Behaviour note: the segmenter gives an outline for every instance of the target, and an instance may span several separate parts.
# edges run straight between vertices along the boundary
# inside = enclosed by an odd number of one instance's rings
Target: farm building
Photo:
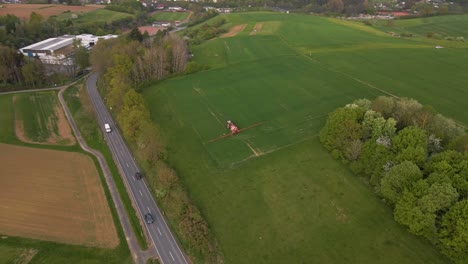
[[[101,39],[117,38],[117,35],[95,36],[88,34],[84,34],[80,35],[66,35],[54,38],[50,38],[28,46],[24,47],[19,50],[24,56],[33,57],[38,57],[43,63],[48,64],[54,64],[69,65],[73,63],[70,58],[73,53],[73,44],[77,41],[83,46],[89,49]]]

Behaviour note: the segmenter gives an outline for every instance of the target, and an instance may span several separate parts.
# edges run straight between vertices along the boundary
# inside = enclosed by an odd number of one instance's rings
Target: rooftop
[[[25,49],[32,50],[53,50],[51,51],[57,50],[66,46],[72,44],[75,37],[74,35],[65,35],[60,37],[54,38],[50,38],[34,44],[33,44],[20,49],[23,50],[27,50]]]

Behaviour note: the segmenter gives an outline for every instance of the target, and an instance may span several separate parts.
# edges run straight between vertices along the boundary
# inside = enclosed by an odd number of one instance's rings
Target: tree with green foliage
[[[143,35],[138,28],[139,27],[134,27],[130,32],[128,36],[129,39],[132,40],[137,41],[141,43],[143,40]]]
[[[454,204],[446,214],[442,218],[439,234],[439,245],[442,250],[442,252],[448,256],[457,263],[465,263],[468,259],[468,225],[467,227],[468,219],[468,200],[464,199]]]
[[[372,101],[372,110],[377,111],[375,112],[380,112],[384,118],[387,118],[392,117],[394,111],[395,105],[395,99],[392,97],[380,96],[378,97]]]
[[[376,140],[368,140],[363,145],[360,157],[358,161],[358,172],[361,172],[369,178],[371,185],[375,187],[377,192],[380,192],[380,183],[384,173],[385,173],[385,165],[393,163],[394,156],[390,149],[384,145],[377,143]]]
[[[460,196],[464,198],[468,198],[468,156],[464,155],[459,152],[451,150],[448,150],[433,156],[428,161],[425,165],[424,169],[426,174],[431,176],[434,175],[442,175],[450,181],[460,195]]]
[[[123,100],[123,105],[121,110],[118,114],[118,120],[123,132],[124,136],[132,142],[136,142],[136,141],[143,131],[147,126],[146,122],[150,122],[149,116],[150,117],[146,102],[142,95],[138,93],[133,89],[129,89],[125,94]]]
[[[395,106],[393,110],[393,116],[398,122],[398,128],[403,128],[409,126],[413,126],[415,125],[413,121],[414,116],[421,110],[423,106],[417,101],[413,99],[403,98],[399,99],[395,101]]]
[[[412,185],[414,183],[420,179],[422,179],[423,174],[417,165],[410,161],[405,161],[401,163],[392,167],[384,176],[381,181],[381,193],[387,200],[393,204],[395,204],[406,189],[409,189]]]
[[[459,195],[456,190],[451,184],[447,182],[443,183],[436,182],[429,187],[428,193],[419,200],[418,204],[421,209],[426,212],[434,213],[440,210],[444,210],[448,208],[455,202],[458,200]]]
[[[369,138],[377,139],[383,137],[390,139],[395,135],[396,131],[396,120],[390,117],[391,118],[386,119],[382,117],[381,113],[372,110],[368,110],[365,114],[362,123],[363,129],[364,139]]]
[[[38,59],[32,59],[21,68],[21,71],[24,78],[26,84],[31,86],[34,88],[41,84],[44,78],[43,77],[44,75],[43,70],[43,66],[40,60]]]
[[[435,135],[436,137],[441,139],[443,146],[447,146],[454,140],[458,137],[466,134],[464,128],[458,126],[455,121],[440,114],[435,114],[432,118],[430,123],[428,124],[427,129],[430,133]]]
[[[17,84],[22,82],[21,67],[23,63],[24,57],[22,54],[18,54],[14,49],[4,46],[0,45],[0,61],[3,61],[0,65],[0,78],[3,83],[8,83]]]
[[[86,48],[82,46],[80,46],[75,49],[74,58],[75,63],[79,66],[80,69],[85,69],[90,66],[90,63],[89,54]]]
[[[412,234],[431,236],[435,231],[435,222],[436,216],[432,213],[425,212],[417,205],[418,199],[411,191],[405,190],[395,206],[394,215],[395,220],[400,223],[406,225]]]
[[[344,4],[342,0],[328,0],[327,6],[330,11],[337,13],[342,13],[344,9]]]
[[[401,162],[406,161],[410,161],[421,167],[422,167],[424,163],[427,158],[427,137],[425,131],[419,128],[413,127],[407,127],[402,130],[393,138],[392,143],[392,149],[395,154],[397,161]]]
[[[360,122],[365,112],[364,108],[355,105],[351,105],[346,107],[340,108],[329,114],[325,127],[320,131],[320,140],[327,149],[337,152],[337,157],[342,157],[345,151],[353,141],[360,140],[363,135],[362,126]]]
[[[93,68],[93,71],[95,71],[102,76],[107,70],[107,69],[113,65],[113,60],[108,58],[112,58],[113,54],[113,47],[116,46],[120,39],[108,39],[106,40],[102,40],[98,41],[96,45],[93,48],[90,55],[90,62]]]

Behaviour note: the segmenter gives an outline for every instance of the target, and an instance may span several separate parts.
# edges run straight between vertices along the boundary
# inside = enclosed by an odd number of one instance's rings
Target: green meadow
[[[105,9],[97,9],[92,11],[84,13],[63,13],[58,16],[57,15],[58,19],[64,20],[68,19],[72,19],[73,23],[78,24],[87,24],[95,22],[106,22],[110,23],[113,21],[119,20],[128,17],[133,17],[133,15],[128,13],[119,12]],[[75,15],[78,17],[74,18],[71,16]]]
[[[468,23],[468,15],[463,15],[437,16],[413,19],[405,19],[395,20],[392,27],[384,27],[387,21],[380,21],[376,24],[386,31],[393,31],[391,30],[397,31],[411,33],[426,37],[429,33],[433,33],[443,37],[464,37],[466,41],[468,38],[468,27],[466,26]]]
[[[393,37],[379,30],[362,24],[313,16],[267,13],[239,13],[220,17],[227,19],[226,28],[246,23],[245,29],[234,37],[214,39],[192,48],[195,62],[210,66],[209,70],[170,79],[148,88],[143,92],[149,103],[153,120],[161,127],[168,146],[169,162],[177,171],[206,218],[221,245],[226,263],[449,263],[428,241],[412,235],[394,221],[390,208],[380,200],[359,176],[354,175],[327,153],[318,142],[317,136],[329,112],[356,99],[392,94],[398,96],[415,98],[423,103],[435,106],[438,111],[464,124],[468,124],[468,114],[464,109],[468,100],[466,85],[466,46],[462,49],[453,47],[436,51],[433,42],[420,38],[406,39]],[[228,133],[224,123],[231,119],[240,129],[261,123],[234,136],[213,140]],[[251,35],[256,23],[262,23],[262,28]]]
[[[156,12],[151,16],[151,20],[154,21],[181,21],[187,18],[189,14],[189,12]]]
[[[18,119],[22,121],[25,137],[36,142],[45,142],[50,137],[52,133],[59,134],[57,124],[58,119],[55,113],[55,108],[58,107],[58,100],[55,91],[47,91],[49,92],[26,93],[15,95],[14,100],[15,111]]]

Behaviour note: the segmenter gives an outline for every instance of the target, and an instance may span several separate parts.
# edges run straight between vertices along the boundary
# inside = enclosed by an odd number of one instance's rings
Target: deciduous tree
[[[427,137],[425,131],[419,128],[413,127],[407,127],[402,130],[393,138],[392,143],[392,149],[396,156],[396,160],[401,162],[406,161],[411,161],[418,165],[418,166],[422,167],[427,157]]]
[[[329,114],[325,127],[320,131],[320,141],[329,149],[338,151],[341,153],[354,141],[362,138],[362,127],[359,122],[362,118],[365,111],[363,108],[356,105],[340,108]]]
[[[410,161],[405,161],[401,163],[392,167],[384,176],[381,181],[381,192],[384,197],[389,201],[394,204],[396,203],[404,191],[405,189],[409,189],[412,185],[414,183],[420,179],[422,179],[422,173],[417,165]]]
[[[465,263],[468,258],[468,229],[467,225],[468,221],[468,199],[463,200],[458,202],[450,208],[450,210],[443,216],[439,233],[440,246],[443,252],[457,263]]]

